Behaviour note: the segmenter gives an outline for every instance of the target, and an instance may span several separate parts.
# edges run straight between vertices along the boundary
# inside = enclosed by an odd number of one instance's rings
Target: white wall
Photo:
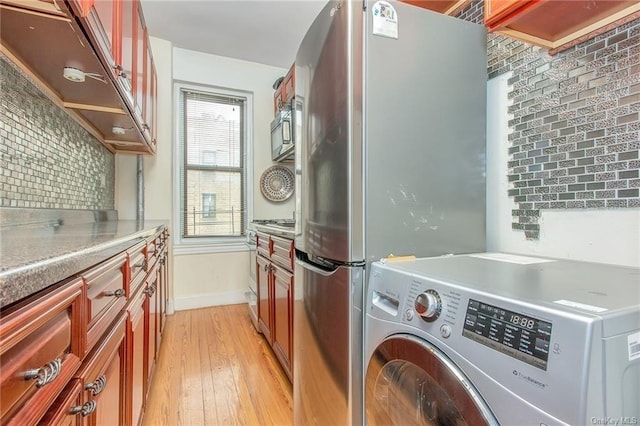
[[[294,196],[282,203],[271,203],[260,194],[258,182],[263,172],[269,167],[275,164],[271,160],[270,124],[274,117],[273,108],[273,90],[272,85],[277,78],[284,75],[289,70],[246,61],[212,55],[183,49],[174,48],[174,79],[180,81],[201,84],[228,89],[252,92],[254,104],[253,131],[253,176],[256,184],[253,198],[254,218],[292,218],[294,209]]]
[[[145,219],[167,220],[173,231],[173,223],[180,218],[173,217],[174,181],[173,176],[174,130],[173,83],[177,81],[253,93],[253,140],[252,167],[254,184],[253,205],[253,218],[291,218],[294,210],[294,198],[282,203],[271,203],[261,195],[258,184],[261,174],[273,164],[270,158],[270,123],[273,118],[273,83],[277,78],[286,74],[287,70],[255,63],[216,56],[172,47],[170,42],[152,37],[152,49],[158,76],[158,150],[156,156],[144,156],[145,196]],[[249,278],[249,261],[248,252],[208,253],[171,255],[172,282],[170,309],[190,309],[229,303],[242,303]],[[121,219],[136,219],[136,155],[116,155],[116,208]]]
[[[539,240],[526,240],[524,232],[511,229],[511,209],[518,209],[512,198],[507,195],[508,184],[507,179],[508,143],[507,86],[507,80],[511,75],[503,75],[488,81],[487,138],[487,242],[488,250],[524,254],[537,255],[640,267],[640,209],[541,210]]]

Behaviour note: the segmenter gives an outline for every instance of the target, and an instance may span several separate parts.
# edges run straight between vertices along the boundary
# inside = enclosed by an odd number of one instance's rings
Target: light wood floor
[[[241,304],[177,312],[168,318],[152,384],[148,403],[143,421],[143,426],[160,425],[292,425],[292,388],[265,339],[255,331],[249,319],[247,305]]]

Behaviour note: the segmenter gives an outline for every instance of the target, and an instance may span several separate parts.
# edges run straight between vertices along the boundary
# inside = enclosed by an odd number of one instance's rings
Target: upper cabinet
[[[155,68],[141,6],[139,0],[0,0],[0,28],[3,53],[33,79],[57,103],[112,152],[154,153],[156,149],[155,123],[156,81]]]
[[[513,38],[550,49],[550,55],[558,52],[632,20],[640,17],[640,3],[636,0],[573,0],[569,1],[557,0],[485,0],[485,24],[490,31],[495,31]]]
[[[274,93],[274,113],[277,114],[279,110],[289,103],[295,94],[295,64],[293,64],[284,78],[280,84],[276,89]]]

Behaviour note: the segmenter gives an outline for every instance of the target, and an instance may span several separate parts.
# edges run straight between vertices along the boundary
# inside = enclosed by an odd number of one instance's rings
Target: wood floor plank
[[[292,386],[263,336],[255,331],[250,321],[246,304],[215,307],[189,311],[181,311],[167,317],[167,322],[143,421],[143,426],[208,425],[292,425]]]

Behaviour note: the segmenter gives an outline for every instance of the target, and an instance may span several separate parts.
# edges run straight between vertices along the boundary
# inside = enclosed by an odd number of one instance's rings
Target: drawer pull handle
[[[31,380],[36,379],[36,387],[40,388],[46,385],[54,380],[59,374],[61,370],[62,364],[62,360],[59,358],[57,358],[50,362],[49,362],[42,367],[38,369],[32,369],[24,372],[23,376],[25,380]]]
[[[80,406],[76,406],[71,408],[70,411],[71,414],[80,414],[84,417],[85,417],[91,414],[95,411],[97,407],[97,403],[95,401],[91,400]]]
[[[152,285],[147,289],[143,291],[150,297],[153,296],[156,290],[156,288],[155,284],[153,285]]]
[[[134,269],[137,268],[142,268],[145,272],[147,269],[147,267],[148,263],[146,259],[144,259],[144,260],[137,264],[134,264]]]
[[[85,384],[84,389],[89,391],[91,392],[93,396],[95,396],[102,392],[106,386],[107,380],[105,375],[102,375],[96,379],[93,383],[89,383]]]
[[[113,296],[117,298],[121,297],[125,295],[125,290],[121,288],[118,289],[113,291],[105,291],[104,294],[106,296]]]

